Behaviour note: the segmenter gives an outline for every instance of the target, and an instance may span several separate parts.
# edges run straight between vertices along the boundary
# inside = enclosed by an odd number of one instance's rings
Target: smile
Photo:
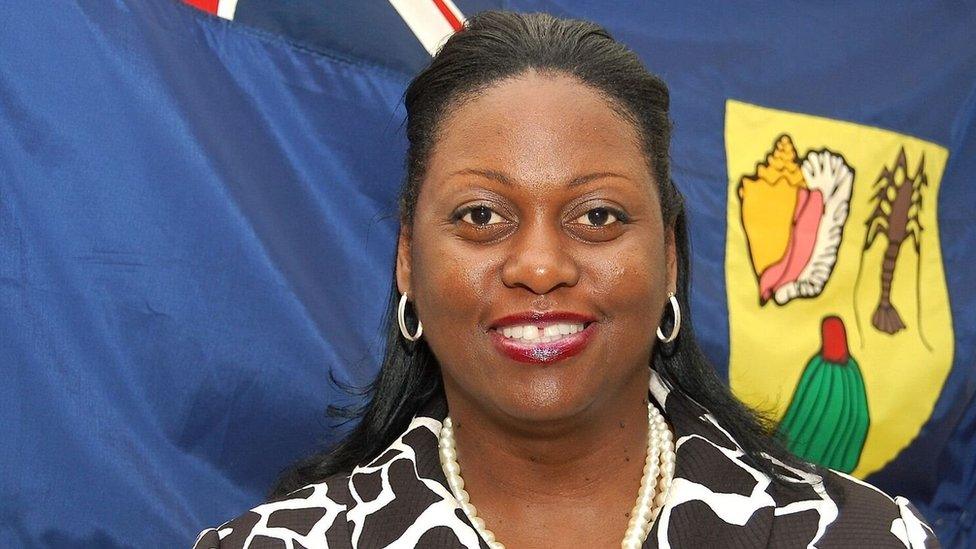
[[[539,343],[547,343],[560,340],[569,335],[582,331],[584,328],[584,323],[558,323],[540,328],[533,324],[514,326],[510,326],[502,328],[502,334],[507,338],[516,340],[526,343],[534,344]]]
[[[489,330],[489,335],[495,348],[504,355],[519,362],[532,363],[552,363],[580,353],[586,346],[596,329],[596,322],[578,323],[561,323],[511,325]]]

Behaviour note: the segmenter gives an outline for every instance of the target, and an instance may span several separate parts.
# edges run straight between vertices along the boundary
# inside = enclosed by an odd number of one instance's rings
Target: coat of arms
[[[729,314],[730,384],[739,398],[779,420],[777,431],[792,451],[809,460],[862,477],[880,469],[909,443],[930,415],[952,363],[954,337],[941,255],[935,205],[948,151],[943,147],[914,137],[867,126],[729,101],[726,112],[726,153],[729,175],[726,250],[726,284]]]

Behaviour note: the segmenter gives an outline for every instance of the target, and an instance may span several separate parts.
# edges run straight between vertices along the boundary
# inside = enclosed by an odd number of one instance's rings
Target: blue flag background
[[[188,546],[199,529],[219,523],[258,503],[280,469],[338,434],[323,415],[328,403],[349,402],[329,381],[330,370],[341,382],[363,384],[373,377],[382,350],[379,330],[393,266],[396,192],[403,175],[402,91],[429,56],[387,1],[327,6],[309,1],[239,0],[235,22],[220,19],[171,0],[79,0],[53,3],[0,3],[0,492],[0,547],[103,547]],[[703,346],[724,376],[729,352],[724,268],[727,184],[723,128],[727,98],[880,127],[939,143],[950,151],[937,206],[955,339],[954,365],[933,413],[913,443],[868,481],[913,500],[948,547],[976,546],[976,292],[970,278],[976,263],[974,178],[976,167],[976,9],[960,4],[861,2],[844,8],[797,3],[683,3],[458,0],[466,16],[491,7],[545,12],[597,20],[638,53],[671,86],[674,118],[673,171],[691,206],[695,309]]]

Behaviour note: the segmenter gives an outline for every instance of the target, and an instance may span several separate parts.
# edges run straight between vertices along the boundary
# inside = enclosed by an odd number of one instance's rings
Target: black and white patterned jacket
[[[907,499],[890,497],[871,485],[838,472],[834,484],[844,487],[842,498],[821,483],[811,482],[805,473],[775,464],[802,486],[799,492],[784,491],[757,470],[742,461],[742,449],[706,410],[680,391],[669,389],[657,374],[652,372],[650,394],[665,412],[676,434],[676,471],[667,500],[643,547],[648,548],[859,547],[939,547],[931,530]],[[448,487],[438,458],[438,434],[447,411],[445,402],[435,400],[418,413],[403,434],[372,462],[356,467],[350,474],[336,476],[296,491],[278,500],[260,505],[217,528],[205,529],[198,537],[193,549],[262,548],[298,549],[305,548],[487,548],[487,544],[479,538]]]

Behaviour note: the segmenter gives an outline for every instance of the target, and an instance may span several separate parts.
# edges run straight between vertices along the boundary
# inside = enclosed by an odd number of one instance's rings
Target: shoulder
[[[351,548],[349,529],[346,518],[349,499],[349,474],[332,476],[322,482],[309,485],[276,499],[257,506],[215,528],[209,528],[202,531],[194,542],[193,549],[218,549],[290,547],[323,547],[322,540],[328,548]]]
[[[919,549],[939,546],[932,529],[908,500],[902,497],[891,497],[871,484],[834,470],[817,468],[819,475],[792,467],[769,455],[764,456],[782,481],[774,480],[745,460],[745,451],[732,434],[703,406],[681,390],[673,390],[652,376],[651,394],[665,406],[676,435],[676,461],[675,478],[668,499],[672,522],[701,525],[708,519],[708,541],[723,537],[750,540],[745,544],[754,544],[757,539],[768,539],[768,547],[905,547]]]
[[[918,511],[906,498],[898,496],[892,497],[875,486],[846,474],[835,471],[829,471],[826,485],[829,492],[832,483],[844,492],[837,499],[838,514],[825,536],[825,542],[842,540],[846,543],[860,543],[869,544],[875,540],[890,540],[894,546],[899,543],[903,546],[913,548],[939,547],[932,529]]]
[[[817,545],[824,547],[906,547],[912,549],[939,547],[935,534],[915,507],[904,497],[892,497],[873,485],[843,473],[828,469],[823,471],[823,483],[808,483],[809,493],[801,495],[802,490],[792,497],[787,491],[778,490],[775,497],[777,501],[776,516],[771,542],[788,544],[791,539],[799,535],[807,539],[818,539]]]
[[[351,548],[354,532],[359,546],[384,547],[415,535],[421,546],[457,546],[457,543],[435,541],[449,538],[447,531],[461,531],[460,537],[469,538],[476,535],[464,522],[463,515],[452,496],[440,466],[437,438],[446,409],[442,400],[433,400],[412,419],[403,433],[374,458],[358,465],[350,472],[330,477],[321,482],[311,484],[275,500],[262,504],[215,528],[208,528],[198,535],[193,549],[264,548]],[[475,538],[466,546],[478,547]],[[421,528],[410,528],[415,524],[421,524]]]

